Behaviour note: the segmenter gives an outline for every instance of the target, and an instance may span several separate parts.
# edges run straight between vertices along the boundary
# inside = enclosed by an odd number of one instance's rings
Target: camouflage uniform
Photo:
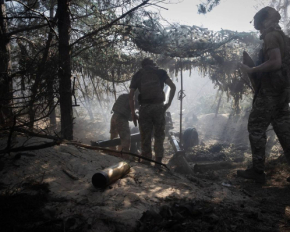
[[[121,144],[122,148],[126,151],[129,151],[130,143],[130,135],[129,124],[128,119],[127,119],[123,116],[121,114],[115,113],[112,115],[111,122],[111,127],[110,131],[111,135],[111,139],[117,138],[119,136],[121,140]]]
[[[283,69],[283,64],[280,70],[264,73],[262,75],[260,80],[261,82],[260,88],[253,104],[253,107],[249,116],[248,126],[249,136],[252,151],[253,167],[258,171],[264,171],[266,139],[266,130],[271,123],[283,149],[288,162],[290,163],[290,114],[288,100],[289,78]],[[272,31],[262,37],[264,41],[263,48],[263,54],[266,60],[268,59],[267,55],[267,51],[275,48],[279,48],[282,56],[282,63],[284,59],[285,53],[283,38],[280,32]]]
[[[129,96],[128,94],[124,94],[119,96],[119,97],[115,103],[112,110],[114,112],[111,118],[111,126],[110,131],[111,135],[111,139],[117,138],[119,134],[119,136],[121,140],[121,148],[125,151],[129,151],[130,145],[130,133],[129,122],[131,119],[131,113],[129,103]]]
[[[139,126],[141,137],[141,144],[142,154],[148,158],[152,158],[151,139],[152,132],[154,126],[154,139],[155,137],[154,148],[155,156],[162,158],[164,151],[163,144],[165,137],[165,111],[163,103],[158,104],[145,104],[141,105],[140,110],[139,122]]]
[[[154,145],[155,159],[163,157],[164,149],[163,144],[165,137],[165,111],[163,101],[164,103],[165,98],[163,90],[166,79],[169,78],[165,70],[160,69],[154,66],[147,66],[139,70],[133,77],[130,85],[130,89],[138,89],[140,92],[139,101],[140,105],[139,114],[139,127],[141,138],[141,145],[142,155],[152,159],[152,152],[151,143],[152,133],[154,130]],[[153,79],[155,74],[157,79]],[[150,86],[154,81],[154,84]]]

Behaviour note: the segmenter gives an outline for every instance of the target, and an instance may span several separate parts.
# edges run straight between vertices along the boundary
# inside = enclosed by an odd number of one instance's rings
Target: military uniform
[[[130,134],[129,121],[131,121],[131,112],[129,104],[129,94],[123,94],[118,97],[118,98],[114,105],[112,110],[114,112],[111,118],[111,126],[110,131],[111,135],[111,139],[113,139],[119,136],[121,140],[121,146],[124,151],[129,151],[130,145]]]
[[[139,113],[139,127],[141,138],[141,145],[142,155],[152,159],[151,139],[153,130],[154,128],[154,146],[155,158],[159,158],[160,161],[163,156],[164,150],[163,144],[165,137],[165,109],[163,103],[165,99],[163,89],[165,81],[169,78],[165,70],[159,69],[154,66],[146,66],[137,72],[133,77],[130,85],[130,89],[137,89],[140,91],[139,102],[140,106]]]
[[[272,30],[263,34],[262,38],[264,42],[262,51],[264,59],[263,61],[268,60],[267,53],[270,49],[280,48],[282,58],[282,68],[278,70],[264,73],[262,73],[260,80],[260,87],[256,97],[249,117],[248,126],[249,136],[252,152],[253,166],[256,171],[264,172],[266,137],[266,130],[271,123],[283,149],[288,162],[290,163],[290,114],[288,101],[289,99],[289,73],[287,73],[285,61],[286,57],[284,35],[282,31],[276,30]]]

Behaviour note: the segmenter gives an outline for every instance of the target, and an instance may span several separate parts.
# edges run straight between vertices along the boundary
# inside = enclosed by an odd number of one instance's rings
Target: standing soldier
[[[121,141],[121,149],[119,146],[119,150],[121,150],[128,152],[130,151],[130,138],[131,140],[130,134],[129,121],[132,121],[131,114],[131,112],[129,102],[129,94],[121,94],[117,99],[112,108],[113,114],[111,118],[111,126],[110,131],[111,135],[111,139],[113,139],[119,136]],[[127,155],[126,157],[123,158],[127,158]]]
[[[168,76],[166,71],[157,67],[151,59],[145,58],[141,63],[142,68],[133,76],[130,86],[130,105],[132,118],[135,126],[137,126],[137,121],[138,119],[141,138],[141,144],[142,156],[152,159],[151,139],[153,128],[154,130],[154,143],[155,161],[160,162],[162,161],[164,151],[163,144],[165,137],[165,112],[170,106],[174,96],[176,88],[175,85]],[[135,114],[134,99],[134,94],[137,88],[140,93],[138,98],[140,106],[139,113],[139,117]],[[169,102],[164,105],[165,98],[163,90],[164,84],[167,84],[170,88]]]
[[[254,28],[260,31],[263,42],[262,53],[262,64],[252,68],[240,63],[240,68],[249,74],[256,73],[261,73],[259,88],[257,92],[249,118],[248,125],[249,136],[252,152],[252,158],[253,166],[245,170],[238,170],[236,175],[248,179],[253,179],[257,182],[265,183],[265,175],[264,171],[265,159],[266,131],[270,123],[271,123],[283,149],[289,164],[290,162],[290,125],[289,96],[289,67],[288,42],[289,38],[285,36],[278,23],[281,17],[279,13],[274,9],[270,7],[266,7],[257,12],[254,18]]]

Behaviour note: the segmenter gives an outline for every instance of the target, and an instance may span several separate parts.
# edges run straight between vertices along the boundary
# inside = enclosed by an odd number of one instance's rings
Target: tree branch
[[[55,35],[58,40],[58,36],[54,29],[53,30],[54,25],[51,25],[51,23],[49,19],[45,16],[45,14],[35,10],[29,7],[29,6],[18,0],[13,0],[15,1],[22,5],[29,10],[40,15],[41,16],[46,20],[48,25]],[[57,13],[53,21],[53,24],[55,24],[55,22],[58,16],[58,15]]]
[[[115,24],[115,23],[129,14],[133,12],[139,8],[147,4],[150,0],[146,0],[142,2],[142,3],[128,11],[122,15],[111,22],[101,27],[96,30],[89,33],[81,37],[74,42],[70,45],[71,47],[83,40],[87,38],[88,37],[92,36],[105,29],[109,28]]]
[[[117,151],[112,149],[102,148],[104,147],[92,146],[76,142],[68,142],[65,144],[77,146],[92,150],[98,150],[102,151],[115,153],[122,154],[130,155],[136,157],[149,161],[154,163],[159,164],[163,166],[167,169],[169,168],[164,164],[162,163],[148,158],[140,155],[138,155],[134,153],[122,151]]]
[[[18,34],[16,33],[21,33],[21,32],[33,30],[41,28],[48,26],[48,24],[40,24],[42,25],[37,25],[29,27],[22,28],[11,32],[7,33],[7,36],[10,37],[13,35]]]
[[[8,149],[0,150],[0,154],[3,154],[13,152],[26,151],[33,150],[37,150],[46,148],[51,147],[57,145],[59,145],[59,141],[52,141],[54,142],[50,142],[39,145],[31,146],[22,146],[14,148]]]

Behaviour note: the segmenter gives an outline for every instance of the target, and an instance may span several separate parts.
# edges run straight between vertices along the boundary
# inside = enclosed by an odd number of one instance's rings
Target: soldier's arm
[[[170,78],[167,78],[165,82],[170,88],[169,99],[167,104],[166,102],[165,109],[167,110],[170,106],[174,96],[175,95],[176,87],[175,85]]]
[[[129,102],[131,111],[132,119],[135,126],[137,126],[137,123],[138,117],[135,112],[134,96],[135,90],[136,89],[130,88],[129,98]]]
[[[268,72],[277,70],[277,69],[281,68],[282,62],[281,57],[281,53],[279,48],[275,48],[268,51],[268,53],[269,59],[265,62],[258,66],[251,68],[247,66],[242,64],[241,67],[243,69],[248,73],[264,72]]]

